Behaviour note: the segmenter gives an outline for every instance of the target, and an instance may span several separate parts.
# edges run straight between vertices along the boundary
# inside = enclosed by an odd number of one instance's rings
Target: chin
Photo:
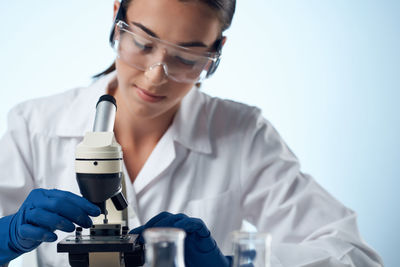
[[[159,116],[162,114],[166,113],[166,110],[159,105],[150,105],[150,104],[137,101],[132,101],[132,102],[129,107],[130,112],[134,115],[144,119],[151,119]]]

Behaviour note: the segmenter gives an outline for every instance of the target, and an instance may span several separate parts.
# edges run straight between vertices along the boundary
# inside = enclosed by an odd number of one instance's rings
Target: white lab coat
[[[259,109],[230,101],[213,98],[194,88],[183,100],[172,124],[156,146],[132,185],[126,171],[127,195],[130,207],[129,218],[130,229],[143,224],[161,211],[180,212],[203,219],[222,251],[227,254],[231,253],[229,235],[232,231],[240,228],[243,220],[250,222],[260,231],[271,232],[273,240],[272,266],[382,266],[378,255],[361,240],[356,224],[356,214],[342,205],[317,184],[311,177],[300,172],[298,161],[268,121],[263,118]],[[94,121],[95,105],[100,95],[105,93],[109,84],[115,82],[116,76],[113,72],[86,88],[80,88],[57,95],[26,102],[17,106],[9,112],[8,129],[0,141],[0,216],[15,213],[30,191],[37,187],[67,190],[79,194],[74,169],[74,151],[86,131],[90,131]],[[67,266],[67,254],[57,254],[55,242],[42,244],[38,249],[39,266]],[[57,231],[60,240],[65,234]]]

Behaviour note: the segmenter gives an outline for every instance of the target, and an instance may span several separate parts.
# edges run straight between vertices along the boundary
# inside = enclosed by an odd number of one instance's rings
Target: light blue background
[[[360,231],[365,240],[381,254],[386,266],[400,266],[398,247],[400,218],[399,214],[400,134],[399,102],[400,98],[400,0],[275,0],[239,0],[236,16],[231,29],[227,32],[228,38],[221,65],[216,75],[204,84],[205,91],[213,95],[232,99],[262,108],[264,114],[275,126],[301,161],[304,171],[310,174],[339,200],[358,213]],[[112,1],[85,0],[55,1],[26,1],[0,1],[0,134],[4,133],[6,126],[6,114],[13,105],[27,99],[54,94],[75,86],[86,85],[90,82],[90,76],[102,70],[112,62],[113,54],[107,41],[112,19]]]

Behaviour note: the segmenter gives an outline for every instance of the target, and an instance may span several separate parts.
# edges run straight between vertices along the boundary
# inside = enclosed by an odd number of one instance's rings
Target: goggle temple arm
[[[122,0],[120,3],[119,10],[118,8],[117,14],[115,18],[114,23],[113,23],[109,38],[110,45],[113,47],[114,45],[114,41],[115,27],[116,23],[120,20],[124,20],[125,14],[126,12],[124,8],[124,4],[125,0]]]
[[[222,43],[223,38],[222,36],[216,40],[214,46],[219,56],[217,60],[211,64],[207,72],[206,77],[207,78],[209,78],[216,70],[220,62],[221,58],[220,56],[222,51],[223,41]]]

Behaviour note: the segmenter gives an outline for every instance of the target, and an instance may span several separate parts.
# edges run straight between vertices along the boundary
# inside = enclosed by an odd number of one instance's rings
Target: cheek
[[[118,59],[116,61],[117,78],[118,77],[119,86],[123,88],[127,87],[130,83],[132,79],[132,78],[136,77],[142,73],[142,72],[127,65],[123,62]]]

